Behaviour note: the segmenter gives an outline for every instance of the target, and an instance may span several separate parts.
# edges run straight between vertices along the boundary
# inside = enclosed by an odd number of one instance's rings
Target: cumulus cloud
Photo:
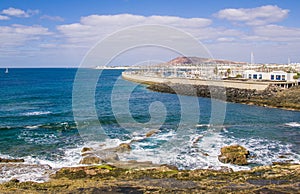
[[[90,42],[94,42],[99,40],[109,34],[126,27],[136,25],[142,25],[151,24],[166,25],[171,26],[182,29],[191,29],[189,30],[204,28],[208,27],[212,22],[210,19],[200,18],[185,18],[170,16],[146,16],[127,14],[121,14],[117,15],[93,15],[82,17],[79,23],[76,23],[58,26],[57,29],[68,38],[69,42],[75,43]]]
[[[19,9],[11,7],[10,8],[2,10],[1,13],[8,16],[18,17],[22,17],[26,18],[39,13],[39,11],[37,10],[28,10],[26,11]]]
[[[0,15],[0,20],[8,20],[11,19],[7,16]]]
[[[289,10],[280,8],[278,6],[270,5],[265,5],[267,6],[263,6],[255,8],[246,9],[242,8],[238,9],[224,9],[215,14],[216,17],[221,19],[225,19],[232,22],[242,22],[248,25],[254,26],[259,25],[264,25],[279,22],[281,21],[288,16]]]
[[[23,45],[29,41],[35,40],[39,40],[41,36],[50,35],[52,34],[50,33],[48,29],[41,26],[31,26],[17,25],[13,25],[11,26],[0,26],[0,48],[4,49],[5,48],[13,48],[17,46]]]

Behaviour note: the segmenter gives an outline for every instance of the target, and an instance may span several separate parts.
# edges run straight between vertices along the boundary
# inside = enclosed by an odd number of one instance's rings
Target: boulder
[[[85,147],[83,147],[81,151],[82,153],[87,152],[93,151],[93,148]]]
[[[249,151],[245,148],[239,145],[229,145],[231,146],[226,146],[222,148],[221,149],[221,155],[218,156],[219,161],[223,163],[229,163],[239,165],[246,165],[248,164],[247,159],[249,156]]]
[[[131,151],[131,147],[130,144],[126,143],[122,143],[117,147],[116,148],[116,152],[121,152],[119,153]]]
[[[104,162],[98,157],[94,155],[90,155],[88,156],[87,156],[83,158],[82,159],[80,162],[80,164],[99,164]]]
[[[145,136],[148,137],[150,137],[155,134],[159,132],[159,130],[153,129],[154,130],[149,130],[151,131],[147,132]]]

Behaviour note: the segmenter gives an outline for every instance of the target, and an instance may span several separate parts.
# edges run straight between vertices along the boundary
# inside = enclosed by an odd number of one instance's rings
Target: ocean
[[[0,158],[25,158],[25,164],[43,166],[44,171],[69,166],[78,166],[81,158],[80,152],[83,147],[96,147],[100,145],[111,147],[134,140],[139,140],[132,144],[132,151],[127,154],[120,155],[120,160],[134,160],[175,165],[181,169],[194,169],[205,168],[218,169],[225,166],[238,170],[249,169],[254,166],[272,164],[272,162],[300,162],[300,112],[232,103],[216,102],[208,98],[185,97],[174,94],[161,93],[149,91],[144,84],[136,84],[121,79],[122,70],[103,70],[87,69],[83,70],[86,76],[84,80],[79,80],[82,85],[94,84],[95,89],[94,94],[94,104],[89,104],[94,108],[97,118],[89,116],[90,107],[80,106],[81,101],[74,101],[74,95],[73,91],[77,69],[57,69],[53,68],[37,69],[25,69],[9,69],[9,73],[5,75],[5,69],[0,69]],[[220,163],[217,159],[221,146],[238,144],[247,148],[251,153],[248,166],[239,166]],[[41,173],[40,167],[34,168],[24,165],[22,170],[17,171],[12,168],[1,168],[0,183],[16,177],[21,180],[43,181],[47,179],[47,173]],[[212,122],[212,103],[221,103],[220,117],[225,117],[216,123]],[[143,139],[144,135],[151,130],[159,130],[155,134],[148,138]],[[96,84],[90,78],[101,73]],[[85,104],[85,93],[81,93],[82,103]],[[214,108],[215,117],[220,113]],[[199,109],[199,115],[195,113],[195,107]]]

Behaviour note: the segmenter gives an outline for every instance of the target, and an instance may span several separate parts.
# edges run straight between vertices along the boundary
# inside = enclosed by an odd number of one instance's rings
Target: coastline
[[[122,78],[129,81],[140,83],[148,85],[147,88],[153,91],[165,93],[170,93],[183,95],[194,96],[209,98],[213,98],[229,102],[273,108],[277,108],[294,111],[300,111],[300,86],[295,86],[289,89],[276,86],[268,82],[264,83],[247,82],[227,80],[225,81],[199,81],[180,79],[153,78],[142,76],[130,75],[122,74]]]
[[[180,170],[166,165],[162,165],[158,167],[130,168],[120,168],[110,165],[96,165],[81,167],[73,167],[63,168],[53,174],[48,182],[41,183],[31,182],[20,182],[15,179],[5,183],[0,184],[0,189],[2,193],[138,193],[209,193],[298,193],[300,185],[300,164],[275,164],[271,166],[264,166],[254,167],[252,170],[233,172],[228,169],[218,170]]]

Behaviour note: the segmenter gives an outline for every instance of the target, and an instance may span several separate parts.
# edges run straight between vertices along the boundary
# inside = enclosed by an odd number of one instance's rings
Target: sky
[[[254,52],[255,63],[287,63],[288,59],[292,62],[300,62],[300,1],[292,0],[242,0],[207,1],[197,0],[176,0],[172,1],[162,0],[65,0],[0,0],[0,68],[11,67],[79,67],[89,51],[106,38],[117,32],[139,25],[160,25],[174,28],[190,35],[210,52],[213,58],[247,62],[250,62],[250,53]],[[134,65],[146,59],[167,61],[176,56],[176,53],[161,52],[160,49],[148,50],[144,48],[124,54],[117,59],[112,61],[113,65]],[[143,32],[135,35],[135,39],[143,38]],[[118,46],[116,40],[110,47]],[[96,65],[105,65],[99,60]],[[153,40],[160,33],[153,34]],[[104,53],[98,53],[99,56]]]

